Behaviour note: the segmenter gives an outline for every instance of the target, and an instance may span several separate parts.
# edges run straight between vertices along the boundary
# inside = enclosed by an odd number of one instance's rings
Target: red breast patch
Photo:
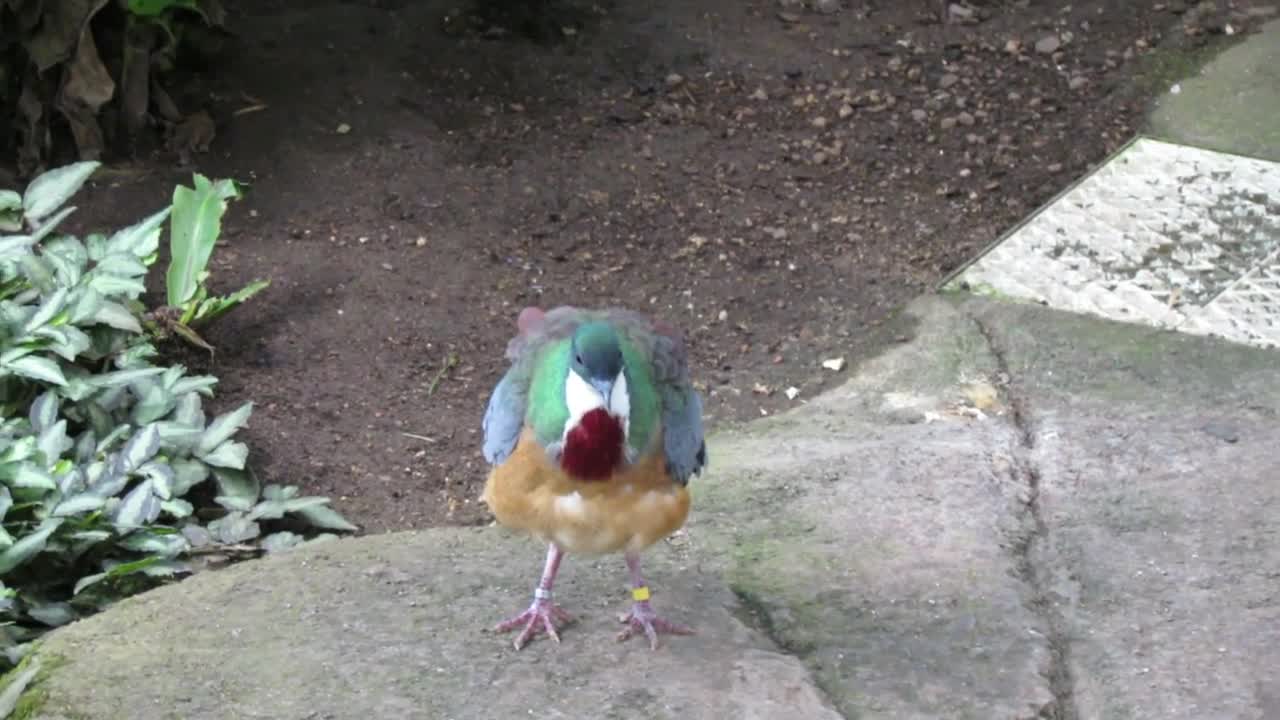
[[[568,432],[561,456],[561,465],[566,473],[583,480],[602,480],[608,477],[621,462],[623,455],[624,431],[620,421],[603,408],[596,408],[583,415],[578,424]]]

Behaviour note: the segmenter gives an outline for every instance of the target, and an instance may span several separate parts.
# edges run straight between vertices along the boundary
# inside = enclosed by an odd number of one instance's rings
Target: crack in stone
[[[756,593],[738,584],[730,584],[730,589],[737,598],[741,606],[738,612],[733,613],[740,622],[764,635],[784,654],[797,658],[805,669],[813,686],[820,694],[829,708],[842,717],[848,717],[841,709],[835,698],[813,670],[806,658],[809,652],[790,643],[778,630],[766,604]]]
[[[1030,455],[1037,443],[1026,399],[1015,391],[1015,383],[1006,354],[989,326],[977,317],[970,316],[994,357],[1011,410],[1011,415],[1019,437],[1013,453],[1017,478],[1026,482],[1028,493],[1025,508],[1033,527],[1016,538],[1012,548],[1018,575],[1031,591],[1029,607],[1045,624],[1048,629],[1050,660],[1047,677],[1054,700],[1039,711],[1038,720],[1079,720],[1079,713],[1075,699],[1075,681],[1071,666],[1071,645],[1062,614],[1055,609],[1051,596],[1047,569],[1037,566],[1034,556],[1037,546],[1042,546],[1048,541],[1049,529],[1042,513],[1041,500],[1041,475]]]

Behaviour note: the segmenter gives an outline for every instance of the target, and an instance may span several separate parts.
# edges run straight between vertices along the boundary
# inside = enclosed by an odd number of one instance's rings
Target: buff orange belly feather
[[[570,553],[603,554],[623,550],[637,552],[672,534],[683,525],[689,513],[690,499],[687,490],[670,479],[661,451],[649,453],[640,463],[608,474],[599,480],[579,481],[551,462],[527,428],[522,434],[511,456],[492,470],[486,482],[483,498],[501,525],[525,531],[557,544]]]

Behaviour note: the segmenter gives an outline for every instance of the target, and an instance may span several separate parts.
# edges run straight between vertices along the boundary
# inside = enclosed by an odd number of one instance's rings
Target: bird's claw
[[[695,634],[693,629],[661,618],[652,609],[648,601],[641,601],[634,603],[629,612],[620,616],[618,620],[628,626],[617,636],[617,642],[622,642],[638,634],[642,633],[649,639],[651,650],[657,650],[659,634],[684,635],[691,635]]]
[[[522,624],[524,628],[514,641],[515,650],[520,650],[530,640],[540,632],[544,632],[559,644],[558,629],[572,621],[571,615],[549,599],[537,598],[526,611],[495,626],[495,632],[506,632]]]

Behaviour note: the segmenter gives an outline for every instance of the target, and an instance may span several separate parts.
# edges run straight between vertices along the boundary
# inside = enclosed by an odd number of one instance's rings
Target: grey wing
[[[700,474],[707,463],[707,457],[702,419],[702,402],[700,396],[691,386],[673,387],[664,400],[662,419],[664,448],[667,469],[673,480],[685,486],[692,475]]]
[[[517,442],[524,423],[525,398],[517,389],[513,371],[509,371],[500,381],[491,394],[482,424],[484,434],[483,445],[483,455],[490,464],[497,465],[504,461],[512,452]]]

